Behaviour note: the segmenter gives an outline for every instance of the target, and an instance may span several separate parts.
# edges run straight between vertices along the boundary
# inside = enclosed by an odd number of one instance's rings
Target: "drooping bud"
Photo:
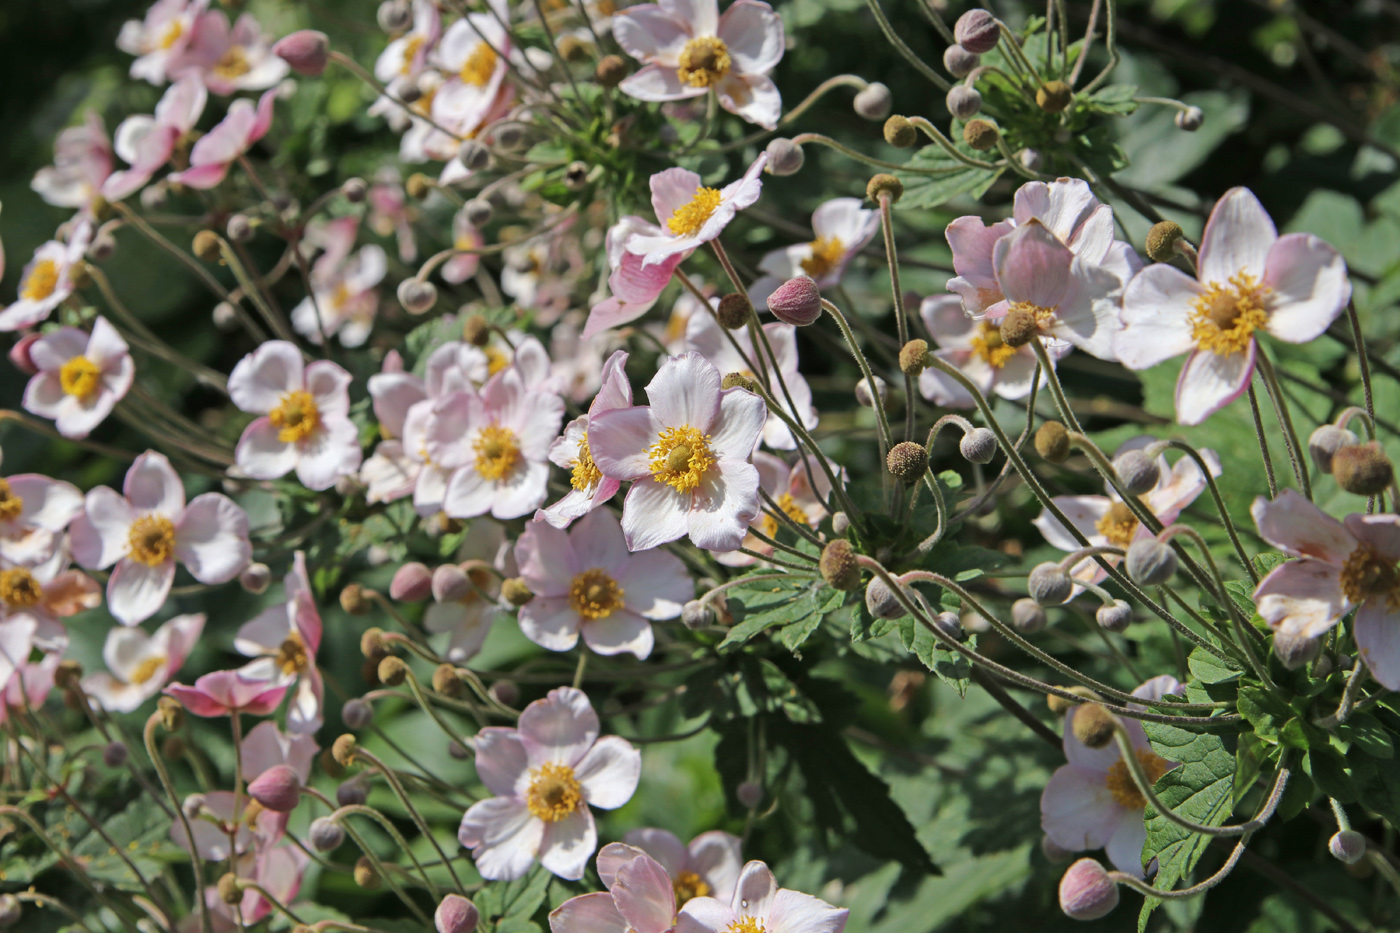
[[[390,597],[396,601],[405,602],[419,602],[431,596],[431,571],[421,562],[408,562],[401,566],[395,573],[389,588]]]
[[[464,569],[456,564],[444,564],[433,570],[431,580],[431,591],[436,602],[443,603],[458,602],[470,596],[475,590],[470,578]]]
[[[865,593],[865,601],[867,609],[874,618],[886,620],[891,620],[900,618],[907,614],[905,609],[891,588],[878,576],[872,576],[871,580],[867,583]]]
[[[509,680],[497,680],[488,690],[489,695],[502,704],[509,707],[514,706],[519,699],[520,693],[518,685],[514,682]]]
[[[956,84],[948,92],[945,99],[946,106],[950,114],[959,120],[966,121],[977,115],[980,111],[982,104],[982,96],[975,88],[960,84]]]
[[[431,309],[437,300],[437,289],[431,282],[423,281],[416,278],[407,278],[399,284],[396,294],[400,303],[409,314],[418,315],[425,313]]]
[[[1194,106],[1188,106],[1185,110],[1181,110],[1176,113],[1174,119],[1175,125],[1183,131],[1194,132],[1200,128],[1204,120],[1204,114],[1201,108]]]
[[[369,612],[371,607],[369,598],[364,588],[359,583],[350,583],[340,591],[339,601],[342,609],[350,615],[363,615]]]
[[[1068,459],[1071,447],[1067,430],[1060,422],[1051,420],[1042,424],[1035,435],[1034,444],[1038,454],[1046,460],[1052,463],[1061,463]]]
[[[872,82],[856,94],[853,100],[853,109],[858,115],[867,120],[876,121],[883,119],[889,115],[892,104],[892,95],[890,90],[885,84],[878,82]]]
[[[340,766],[348,768],[353,764],[357,746],[357,741],[354,735],[347,733],[338,737],[333,744],[331,749],[333,758]]]
[[[995,147],[1000,135],[998,128],[988,120],[980,119],[974,119],[963,125],[963,139],[968,146],[977,151],[986,151]]]
[[[1059,898],[1060,906],[1065,915],[1073,919],[1087,921],[1101,919],[1117,907],[1120,897],[1118,887],[1100,863],[1093,859],[1082,858],[1072,864],[1062,878],[1059,887]]]
[[[1155,488],[1160,478],[1160,468],[1156,458],[1149,456],[1141,450],[1130,450],[1118,455],[1113,461],[1114,470],[1125,491],[1132,496],[1140,496]]]
[[[1116,598],[1112,604],[1101,605],[1096,612],[1096,621],[1104,630],[1115,633],[1123,632],[1131,622],[1132,616],[1131,607],[1124,601]]]
[[[956,43],[972,53],[981,54],[991,51],[996,46],[1000,36],[1000,25],[994,16],[986,10],[978,8],[970,10],[962,14],[954,25],[954,38]]]
[[[1295,635],[1280,631],[1274,634],[1273,650],[1282,665],[1289,670],[1296,670],[1317,659],[1322,649],[1322,642],[1320,638]]]
[[[778,287],[767,299],[767,306],[770,312],[782,322],[799,327],[813,324],[821,315],[823,310],[820,290],[815,280],[805,275],[798,275],[788,280]]]
[[[1365,837],[1353,830],[1348,829],[1337,832],[1329,839],[1328,848],[1333,857],[1348,865],[1355,864],[1364,857],[1367,847]]]
[[[956,612],[945,610],[935,615],[932,621],[935,628],[952,640],[959,642],[967,641],[968,633],[959,616]]]
[[[833,532],[837,535],[845,535],[850,526],[850,519],[846,512],[842,511],[838,511],[831,516],[831,521]]]
[[[927,452],[923,446],[914,442],[905,441],[895,445],[887,454],[887,467],[892,475],[904,481],[906,485],[917,482],[924,474],[928,467],[929,460]]]
[[[226,234],[231,241],[238,243],[247,243],[254,237],[254,229],[251,220],[245,215],[241,213],[236,213],[230,216],[226,224]]]
[[[1173,548],[1155,538],[1146,538],[1133,541],[1127,550],[1125,569],[1130,579],[1140,586],[1154,586],[1169,582],[1175,574],[1178,566],[1178,558]]]
[[[0,895],[0,929],[14,927],[22,917],[22,904],[16,896],[12,894]]]
[[[408,29],[412,22],[412,11],[407,0],[384,0],[377,9],[376,19],[378,24],[383,31],[391,35],[399,33]]]
[[[233,305],[225,301],[221,301],[215,305],[211,313],[211,319],[216,328],[223,331],[231,331],[238,325],[238,317]]]
[[[566,167],[563,178],[565,186],[568,190],[575,191],[581,190],[587,183],[590,169],[588,164],[580,160],[576,160]]]
[[[763,791],[761,785],[752,781],[743,781],[736,788],[736,796],[741,805],[751,809],[757,806],[763,800]]]
[[[31,333],[22,336],[11,348],[9,352],[9,358],[16,368],[25,374],[31,376],[37,374],[38,368],[30,356],[30,348],[42,335],[38,333]]]
[[[1015,629],[1023,634],[1034,634],[1044,629],[1047,623],[1047,617],[1045,611],[1034,599],[1023,598],[1015,601],[1011,606],[1012,624]]]
[[[370,703],[360,698],[351,698],[343,704],[341,713],[342,719],[348,728],[359,730],[367,727],[373,718],[373,708]]]
[[[883,133],[886,143],[901,149],[913,147],[918,140],[918,133],[915,127],[905,116],[895,114],[889,117],[884,124]]]
[[[708,602],[692,599],[685,603],[682,609],[681,620],[688,629],[696,630],[705,628],[716,623],[717,619],[717,614]]]
[[[457,698],[465,694],[466,686],[453,664],[444,663],[439,665],[434,671],[432,679],[432,686],[434,691],[450,698]]]
[[[1023,148],[1016,155],[1022,166],[1032,172],[1040,172],[1044,165],[1044,157],[1041,151],[1033,148]]]
[[[240,585],[245,591],[255,595],[265,592],[271,581],[271,572],[267,565],[260,562],[256,562],[251,564],[240,573],[239,579]]]
[[[360,649],[363,656],[376,662],[391,651],[385,639],[383,630],[378,627],[372,627],[365,630],[360,637]]]
[[[928,343],[918,337],[909,341],[901,348],[898,359],[899,367],[902,372],[908,375],[917,376],[926,368],[928,356]]]
[[[1074,583],[1069,574],[1056,562],[1044,562],[1035,566],[1027,579],[1029,595],[1037,603],[1042,606],[1061,605],[1070,599],[1073,592]]]
[[[595,68],[594,80],[602,87],[611,89],[616,87],[627,76],[628,66],[626,62],[621,56],[611,54],[605,56],[599,60]]]
[[[312,846],[316,851],[323,853],[331,852],[340,846],[345,838],[345,832],[338,824],[327,817],[319,817],[310,824],[308,836]]]
[[[990,463],[995,456],[998,449],[998,443],[996,435],[989,429],[979,427],[965,433],[960,441],[959,448],[963,457],[972,463],[985,464]]]
[[[469,171],[475,172],[485,170],[491,163],[491,154],[489,149],[477,140],[473,139],[463,140],[459,147],[455,158]]]
[[[336,762],[331,748],[323,748],[317,757],[317,761],[321,771],[329,777],[337,780],[344,776],[346,772],[345,768]]]
[[[885,173],[878,173],[871,178],[867,185],[866,193],[869,200],[879,203],[882,197],[887,195],[892,203],[897,202],[903,193],[904,187],[902,182],[895,176]]]
[[[819,569],[822,577],[833,588],[844,591],[853,591],[860,586],[861,571],[856,559],[855,551],[846,539],[836,539],[825,545],[819,560]]]
[[[367,889],[374,889],[380,887],[381,879],[368,856],[362,856],[356,861],[353,871],[353,877],[357,886]]]
[[[888,399],[888,386],[884,379],[877,375],[872,375],[869,381],[863,378],[855,385],[855,396],[858,404],[863,407],[873,409],[877,407],[885,409]]]
[[[409,176],[404,185],[404,189],[409,198],[418,201],[426,200],[433,190],[434,182],[426,174],[419,172],[415,172]]]
[[[1153,225],[1148,232],[1145,243],[1146,254],[1155,262],[1169,262],[1176,254],[1177,244],[1186,237],[1180,225],[1173,221],[1163,220]]]
[[[1071,727],[1074,737],[1088,748],[1097,749],[1105,747],[1112,741],[1117,720],[1105,707],[1097,703],[1089,703],[1075,709],[1071,715],[1072,723]]]
[[[192,239],[191,250],[196,257],[205,262],[214,262],[219,260],[221,256],[221,242],[219,236],[211,230],[199,230]]]
[[[330,41],[325,33],[308,29],[295,32],[281,39],[273,45],[272,52],[286,62],[293,71],[300,75],[315,77],[323,73],[328,63],[330,47]]]
[[[805,154],[802,147],[788,138],[776,137],[764,148],[769,158],[764,171],[778,177],[792,176],[801,170],[805,162]]]
[[[1073,89],[1065,82],[1061,80],[1051,80],[1042,84],[1036,91],[1036,103],[1043,110],[1050,113],[1059,113],[1066,109],[1073,98]]]
[[[963,78],[972,72],[980,63],[980,55],[972,52],[958,44],[953,44],[946,49],[943,56],[943,63],[946,70],[955,78]]]
[[[295,772],[288,765],[282,764],[269,768],[248,784],[247,790],[250,797],[260,803],[268,810],[279,813],[290,813],[299,802],[301,791],[301,784]]]
[[[437,933],[473,933],[479,921],[479,913],[473,902],[457,894],[448,894],[442,901],[435,912],[434,919]]]
[[[475,198],[470,200],[465,204],[464,209],[467,220],[475,227],[480,228],[488,224],[494,215],[494,209],[490,201],[484,198]]]
[[[501,585],[501,594],[507,603],[517,608],[526,605],[534,599],[535,595],[523,578],[513,577],[504,580]]]
[[[730,292],[721,297],[715,312],[717,321],[727,330],[737,330],[744,327],[748,322],[752,314],[752,305],[747,296],[740,292]]]
[[[1332,458],[1332,470],[1339,486],[1347,492],[1364,496],[1380,495],[1394,480],[1393,466],[1380,444],[1374,441],[1369,443],[1343,446],[1336,450]]]
[[[362,203],[366,198],[368,191],[368,186],[364,179],[357,177],[351,177],[341,184],[341,194],[352,204]]]
[[[393,655],[391,655],[382,659],[378,666],[378,677],[381,683],[391,687],[401,685],[406,679],[409,672],[407,665],[402,659]]]
[[[106,766],[116,768],[125,764],[129,756],[129,751],[126,745],[121,742],[114,741],[107,744],[103,749],[103,761]]]
[[[181,812],[190,820],[194,820],[199,819],[207,803],[207,799],[204,794],[195,793],[185,797],[181,803]]]
[[[220,900],[227,905],[239,904],[243,897],[243,892],[238,883],[239,879],[233,872],[227,872],[219,878],[216,887]]]
[[[1332,459],[1341,447],[1356,445],[1358,441],[1357,435],[1348,429],[1332,424],[1324,424],[1314,431],[1308,441],[1309,452],[1319,471],[1325,474],[1332,474]]]
[[[1019,348],[1026,345],[1037,335],[1039,327],[1035,316],[1032,312],[1022,308],[1015,308],[1007,313],[1003,318],[1000,324],[998,333],[1002,342],[1007,346],[1014,348]]]
[[[337,786],[335,795],[338,806],[355,806],[364,805],[368,798],[370,788],[368,778],[362,773],[342,782]]]

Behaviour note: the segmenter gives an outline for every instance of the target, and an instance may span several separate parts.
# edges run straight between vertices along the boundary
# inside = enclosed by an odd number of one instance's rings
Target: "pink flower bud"
[[[1329,852],[1337,859],[1348,865],[1355,864],[1364,857],[1366,850],[1366,840],[1361,834],[1351,830],[1342,830],[1333,835],[1329,841]]]
[[[454,602],[464,599],[473,591],[473,587],[466,573],[460,566],[453,564],[446,564],[438,567],[432,572],[431,589],[434,598],[438,603]]]
[[[417,562],[409,562],[400,567],[392,579],[389,590],[390,595],[395,601],[416,602],[427,599],[432,593],[432,573],[424,564]]]
[[[280,39],[272,48],[273,53],[283,59],[298,74],[315,77],[323,73],[327,65],[330,47],[329,39],[326,34],[313,30],[300,30]]]
[[[768,298],[768,308],[780,321],[797,326],[806,326],[812,324],[820,317],[822,310],[820,290],[813,279],[803,274],[789,280],[777,288]]]
[[[455,894],[449,894],[440,903],[434,916],[437,933],[471,933],[476,928],[479,918],[478,910],[470,900]]]
[[[299,801],[301,789],[299,780],[292,768],[286,765],[277,765],[266,770],[248,785],[248,795],[272,812],[285,813],[294,809]]]
[[[996,47],[1000,36],[1000,25],[994,16],[985,9],[973,9],[962,14],[956,22],[954,28],[954,37],[957,43],[969,52],[976,54],[981,54],[989,52]]]
[[[19,370],[27,375],[35,375],[39,369],[30,356],[30,349],[34,342],[38,340],[41,335],[37,333],[30,333],[21,337],[9,351],[9,357],[11,361]]]
[[[1062,878],[1059,888],[1060,907],[1065,914],[1072,919],[1088,921],[1104,917],[1118,905],[1120,896],[1117,885],[1098,861],[1083,857],[1071,865]]]

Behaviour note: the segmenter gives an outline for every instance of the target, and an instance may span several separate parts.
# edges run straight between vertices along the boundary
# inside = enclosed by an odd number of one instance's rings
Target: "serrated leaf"
[[[527,875],[514,881],[489,883],[472,898],[482,916],[503,927],[507,922],[519,924],[528,923],[544,901],[552,875],[540,865],[535,865]]]
[[[942,682],[958,691],[960,696],[965,696],[970,683],[971,665],[963,655],[945,646],[924,626],[915,622],[911,617],[906,616],[899,620],[901,638],[906,648],[912,651],[925,667],[936,674]],[[970,636],[968,646],[976,649],[976,636]]]
[[[729,608],[737,620],[718,647],[722,651],[736,649],[772,626],[809,621],[813,615],[819,623],[822,616],[840,606],[844,600],[844,594],[828,586],[821,580],[804,579],[792,581],[769,577],[748,585],[735,586],[726,593]]]
[[[1268,693],[1264,688],[1255,686],[1240,687],[1237,704],[1237,710],[1252,726],[1256,735],[1263,741],[1273,744],[1279,743],[1281,731],[1288,722],[1294,718],[1294,710],[1281,700]]]
[[[1385,760],[1391,759],[1394,754],[1393,742],[1388,732],[1376,718],[1366,713],[1353,714],[1348,721],[1337,726],[1336,731],[1338,737],[1373,757]]]
[[[900,210],[936,208],[961,195],[980,198],[1003,173],[1005,169],[986,169],[968,165],[953,158],[938,144],[921,147],[906,164],[906,169],[892,172],[904,186],[904,190],[896,205]],[[964,145],[954,145],[969,158],[981,160],[984,153],[977,152]],[[922,171],[907,171],[908,167],[936,172],[928,175]]]
[[[1085,108],[1099,113],[1113,115],[1127,115],[1133,113],[1139,106],[1135,99],[1139,89],[1136,85],[1124,84],[1115,84],[1103,88],[1084,99],[1082,104]]]
[[[1200,682],[1210,684],[1226,683],[1238,679],[1242,671],[1238,668],[1228,667],[1226,662],[1202,648],[1196,647],[1188,657],[1187,665],[1193,677]]]

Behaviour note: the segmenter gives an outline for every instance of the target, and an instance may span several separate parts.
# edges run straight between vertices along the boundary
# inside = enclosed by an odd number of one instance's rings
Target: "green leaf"
[[[1205,91],[1187,94],[1181,98],[1184,103],[1201,108],[1205,117],[1202,126],[1195,132],[1182,132],[1175,124],[1176,108],[1154,107],[1141,110],[1125,121],[1120,141],[1130,160],[1129,167],[1118,175],[1118,182],[1155,190],[1176,181],[1198,166],[1228,137],[1243,127],[1249,115],[1248,95],[1244,92]]]
[[[1237,707],[1238,711],[1252,726],[1256,735],[1265,742],[1275,744],[1279,742],[1281,729],[1291,720],[1295,718],[1294,710],[1281,700],[1268,693],[1264,688],[1255,686],[1240,687]]]
[[[925,667],[936,674],[942,682],[958,691],[960,696],[965,696],[970,683],[971,665],[963,655],[945,646],[924,626],[916,623],[911,617],[906,616],[899,620],[900,633],[906,649],[912,650]],[[968,644],[970,648],[976,649],[976,637],[971,635]]]
[[[1350,745],[1354,745],[1362,751],[1373,757],[1385,760],[1391,759],[1394,754],[1393,742],[1388,732],[1375,717],[1366,713],[1352,714],[1349,720],[1335,727],[1337,736]]]
[[[523,933],[535,924],[529,922],[544,901],[552,875],[540,865],[535,865],[527,875],[517,880],[503,883],[488,883],[472,899],[482,917],[498,925],[499,930],[511,929]]]
[[[1227,662],[1197,646],[1192,652],[1187,661],[1188,668],[1195,679],[1201,682],[1211,684],[1224,683],[1237,679],[1241,673],[1240,669],[1226,666]]]
[[[899,209],[929,209],[936,208],[961,195],[980,198],[1003,173],[1004,169],[987,169],[970,166],[953,158],[938,144],[930,144],[919,149],[906,164],[906,168],[937,171],[937,175],[898,169],[892,173],[904,184],[904,191],[896,205]],[[955,144],[955,148],[970,158],[981,160],[985,153],[976,152],[964,144]]]
[[[837,608],[844,602],[845,594],[830,587],[818,579],[791,580],[770,577],[748,584],[735,586],[725,593],[728,606],[736,621],[718,647],[721,651],[736,649],[772,626],[809,621],[815,615],[817,624],[825,614]]]
[[[1115,84],[1103,88],[1086,98],[1081,98],[1081,106],[1090,111],[1110,115],[1127,115],[1133,113],[1139,106],[1135,99],[1139,89],[1136,85],[1124,84]]]

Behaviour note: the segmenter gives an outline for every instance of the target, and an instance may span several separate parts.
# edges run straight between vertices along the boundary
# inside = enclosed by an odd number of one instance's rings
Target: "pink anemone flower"
[[[822,498],[830,494],[830,483],[825,474],[810,456],[797,455],[790,463],[769,453],[759,451],[753,455],[753,462],[759,473],[761,487],[787,516],[802,525],[815,529],[827,514]],[[743,541],[743,547],[763,555],[773,554],[775,548],[751,533],[755,529],[770,538],[776,538],[783,524],[766,509],[757,517]],[[760,559],[737,550],[714,555],[717,561],[730,567],[744,567],[757,563]],[[815,491],[811,480],[816,482]]]
[[[157,104],[153,116],[142,114],[130,116],[117,126],[115,141],[115,152],[128,163],[129,167],[112,173],[103,183],[100,193],[111,202],[121,200],[143,187],[155,173],[169,162],[180,139],[192,130],[202,114],[207,101],[207,89],[197,76],[185,76],[171,85]]]
[[[1346,307],[1352,292],[1344,259],[1334,248],[1312,234],[1296,233],[1279,236],[1273,222],[1254,194],[1244,188],[1232,188],[1218,201],[1209,218],[1199,250],[1195,279],[1164,262],[1148,267],[1134,277],[1123,294],[1122,329],[1114,342],[1119,360],[1130,369],[1145,369],[1176,356],[1188,353],[1176,389],[1177,422],[1195,426],[1245,392],[1253,375],[1257,350],[1256,332],[1263,331],[1287,343],[1306,343],[1321,335]]]
[[[195,20],[208,7],[208,0],[156,0],[147,11],[143,20],[129,20],[122,25],[116,44],[122,50],[137,57],[130,67],[130,77],[141,79],[158,86],[171,79],[166,69],[171,60],[179,56],[191,39]]]
[[[682,906],[693,897],[710,896],[725,903],[731,899],[744,864],[741,855],[741,840],[731,833],[715,830],[698,834],[688,845],[667,830],[640,827],[623,835],[623,842],[642,851],[657,861],[669,876]],[[600,853],[600,863],[613,847],[608,845]]]
[[[39,337],[29,348],[30,357],[38,370],[26,386],[23,403],[25,409],[39,416],[53,419],[59,432],[68,438],[84,438],[102,422],[131,387],[135,368],[126,343],[111,324],[100,316],[95,319],[90,335],[76,328],[64,327]]]
[[[241,672],[224,670],[213,672],[199,677],[192,686],[177,683],[169,685],[163,692],[179,701],[193,715],[209,718],[236,714],[267,715],[274,711],[280,704],[288,689],[287,685],[252,679]]]
[[[920,307],[920,314],[937,347],[932,355],[958,369],[985,395],[989,393],[1012,400],[1023,398],[1030,392],[1037,362],[1036,354],[1029,344],[1016,348],[1009,347],[1001,340],[999,324],[989,320],[977,320],[967,315],[961,297],[954,295],[939,295],[924,299]],[[946,407],[969,408],[975,405],[973,395],[959,382],[937,368],[927,367],[919,376],[919,388],[924,397],[938,405]],[[1052,361],[1056,361],[1071,351],[1071,345],[1058,342],[1046,348]],[[1040,385],[1044,385],[1048,379],[1042,374]]]
[[[60,548],[64,532],[73,520],[84,511],[84,495],[71,484],[37,474],[17,474],[0,480],[0,559],[21,565],[34,566],[50,560]]]
[[[849,912],[846,908],[837,908],[811,895],[778,887],[771,870],[762,861],[751,861],[742,868],[730,900],[726,902],[710,896],[694,897],[680,909],[675,929],[677,933],[730,933],[734,931],[762,930],[766,933],[843,933]]]
[[[849,262],[870,242],[880,228],[880,214],[877,210],[863,209],[861,199],[842,197],[823,202],[813,213],[811,223],[815,237],[812,241],[769,252],[759,261],[759,270],[765,274],[753,283],[748,292],[755,307],[762,308],[773,291],[784,282],[799,275],[809,276],[823,289],[834,287],[839,283]]]
[[[763,185],[759,178],[768,156],[763,152],[749,167],[741,178],[720,189],[705,187],[698,173],[683,168],[673,167],[653,175],[650,180],[653,209],[663,230],[658,234],[638,232],[627,238],[625,250],[643,257],[643,267],[655,265],[717,238],[739,210],[749,207],[758,200]]]
[[[296,687],[287,714],[287,728],[296,733],[313,733],[321,727],[324,689],[316,658],[322,635],[322,621],[317,609],[307,573],[304,553],[299,551],[294,554],[293,567],[284,579],[285,601],[266,610],[240,628],[233,644],[240,653],[256,658],[238,671],[247,679]]]
[[[549,450],[549,458],[555,465],[571,470],[570,491],[555,503],[536,512],[535,521],[544,521],[556,528],[566,528],[573,521],[591,512],[611,499],[621,487],[620,480],[604,476],[593,461],[587,430],[591,419],[605,412],[630,407],[632,403],[632,390],[624,369],[629,353],[618,349],[609,358],[602,368],[602,386],[590,405],[588,413],[565,426],[563,435],[554,441]]]
[[[255,109],[251,101],[241,98],[233,101],[225,118],[196,142],[191,151],[189,169],[170,175],[169,181],[197,189],[212,189],[224,180],[231,166],[269,131],[273,116],[273,105],[278,93],[277,88],[272,88],[262,95]]]
[[[22,270],[17,300],[0,310],[0,332],[9,332],[32,327],[47,319],[56,307],[74,292],[73,270],[82,261],[92,237],[93,229],[91,222],[81,221],[74,226],[67,242],[50,241],[43,244],[35,251],[32,261]]]
[[[598,842],[590,806],[613,810],[630,800],[638,784],[641,767],[641,754],[624,739],[614,736],[599,738],[599,720],[584,692],[571,688],[555,688],[543,699],[532,702],[520,715],[518,728],[486,727],[476,735],[476,769],[482,781],[495,796],[475,803],[463,816],[458,836],[462,845],[472,850],[479,873],[488,880],[514,880],[524,876],[536,858],[551,873],[567,880],[581,879]]]
[[[272,52],[272,44],[254,17],[244,14],[231,27],[227,15],[221,11],[211,11],[200,15],[193,25],[192,34],[183,52],[168,63],[167,74],[173,78],[193,75],[203,82],[210,92],[221,95],[229,95],[241,90],[254,91],[270,88],[289,74],[288,63]]]
[[[95,200],[112,171],[112,148],[101,115],[89,110],[82,124],[61,130],[56,140],[53,164],[40,169],[31,181],[31,188],[50,205],[79,209],[90,216]]]
[[[634,235],[656,239],[665,237],[665,230],[637,216],[625,216],[607,232],[606,251],[611,272],[608,281],[610,296],[592,307],[582,335],[585,339],[640,318],[653,306],[671,280],[676,267],[692,254],[693,249],[673,253],[661,262],[647,264],[643,256],[628,251],[627,244]]]
[[[109,630],[103,650],[107,670],[89,675],[83,682],[83,690],[109,712],[132,712],[160,691],[183,664],[201,635],[206,620],[203,614],[175,616],[150,635],[138,627],[120,627]]]
[[[549,917],[551,933],[670,933],[675,922],[677,895],[665,868],[644,852],[625,844],[611,843],[600,851],[597,861],[600,878],[609,891],[575,896],[552,911]]]
[[[309,780],[313,762],[319,749],[312,735],[304,733],[284,734],[273,721],[267,720],[258,724],[245,735],[241,747],[241,754],[244,778],[249,782],[274,767],[287,766],[304,786]]]

